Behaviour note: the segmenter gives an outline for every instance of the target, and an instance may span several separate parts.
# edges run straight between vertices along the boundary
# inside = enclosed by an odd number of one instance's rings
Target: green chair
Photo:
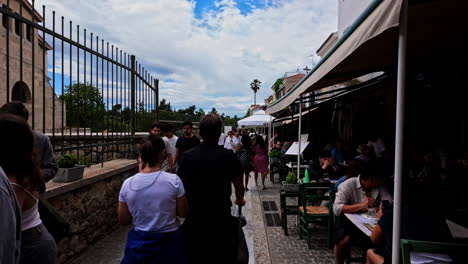
[[[300,201],[298,222],[299,234],[301,240],[304,232],[307,239],[308,247],[311,248],[311,229],[309,226],[310,223],[324,223],[325,220],[327,224],[328,240],[328,244],[330,248],[333,242],[332,236],[333,234],[333,206],[334,194],[332,186],[330,183],[305,183],[300,185]],[[329,201],[328,206],[320,206],[320,203],[325,200]],[[328,193],[331,195],[326,195]]]
[[[442,254],[448,254],[452,256],[457,256],[456,263],[462,263],[467,260],[468,254],[468,244],[460,244],[448,243],[434,242],[413,240],[401,239],[400,244],[402,252],[402,264],[411,264],[410,252],[420,252]]]

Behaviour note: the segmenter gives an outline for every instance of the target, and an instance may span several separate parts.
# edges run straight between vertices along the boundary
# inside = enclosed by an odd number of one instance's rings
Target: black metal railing
[[[46,14],[46,7],[42,5],[42,15],[35,8],[35,1],[8,1],[0,7],[1,22],[0,29],[0,105],[12,101],[22,101],[30,111],[30,123],[33,129],[49,135],[56,154],[73,153],[92,163],[99,163],[109,159],[132,156],[134,143],[139,131],[148,131],[151,123],[158,119],[158,80],[152,77],[144,67],[130,54],[91,33],[70,21],[66,25],[63,15],[57,22],[55,11]]]

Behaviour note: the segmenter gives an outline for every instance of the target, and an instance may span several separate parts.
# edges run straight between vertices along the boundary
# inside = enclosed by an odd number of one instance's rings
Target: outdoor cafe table
[[[368,213],[345,213],[345,216],[360,230],[367,236],[370,237],[371,235],[372,230],[375,226],[377,223],[377,219],[375,218],[369,218],[367,214]]]

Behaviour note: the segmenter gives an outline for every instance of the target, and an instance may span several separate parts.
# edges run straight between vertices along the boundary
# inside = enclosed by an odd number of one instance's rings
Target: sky
[[[257,94],[257,103],[263,104],[265,99],[272,94],[271,85],[286,72],[293,72],[306,66],[310,68],[319,61],[316,51],[325,40],[337,27],[337,1],[329,0],[130,0],[36,0],[36,9],[41,10],[40,5],[46,4],[46,15],[49,19],[53,9],[58,17],[64,16],[66,25],[69,20],[106,40],[130,54],[134,54],[138,60],[153,77],[160,80],[160,97],[170,101],[172,106],[178,109],[194,105],[205,110],[211,110],[214,106],[221,114],[243,116],[254,99],[250,84],[253,79],[258,79],[263,83]],[[50,19],[45,24],[50,27]],[[68,76],[63,77],[68,82]]]

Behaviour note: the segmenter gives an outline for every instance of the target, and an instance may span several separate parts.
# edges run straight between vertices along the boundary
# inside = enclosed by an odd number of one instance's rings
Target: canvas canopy
[[[261,110],[259,110],[252,115],[246,118],[239,120],[238,123],[239,126],[250,127],[258,127],[267,126],[273,121],[274,117],[265,113],[265,111]]]

